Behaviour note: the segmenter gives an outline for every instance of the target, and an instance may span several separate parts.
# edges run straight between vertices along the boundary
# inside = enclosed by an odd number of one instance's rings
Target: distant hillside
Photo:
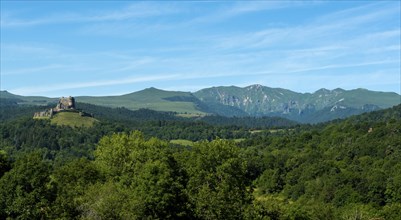
[[[14,102],[17,104],[39,105],[44,105],[53,104],[57,102],[58,100],[58,98],[51,98],[40,96],[23,96],[17,95],[10,93],[7,91],[0,91],[0,100],[4,100],[0,102],[2,102],[6,101],[6,100]]]
[[[124,122],[131,121],[135,122],[148,121],[157,121],[162,120],[166,121],[168,120],[172,121],[173,120],[182,120],[183,118],[175,116],[175,114],[171,112],[164,112],[147,109],[131,110],[124,107],[113,108],[96,105],[85,103],[77,102],[76,104],[77,108],[82,110],[86,112],[90,112],[92,114],[97,118],[103,121],[105,120],[115,122]]]
[[[145,108],[160,111],[168,111],[182,113],[187,113],[204,115],[206,113],[200,110],[196,105],[197,98],[188,92],[181,92],[165,91],[154,88],[150,88],[144,90],[124,95],[118,96],[91,97],[87,96],[75,97],[81,102],[110,107],[124,107],[131,110],[136,110]],[[174,98],[177,100],[172,100]]]
[[[175,112],[181,114],[186,114],[190,116],[203,116],[207,114],[217,114],[227,116],[245,116],[249,114],[237,108],[216,103],[205,103],[201,101],[190,92],[166,91],[154,88],[149,88],[141,91],[119,96],[92,97],[88,96],[76,97],[81,102],[110,107],[124,107],[131,110],[146,109],[168,112]]]
[[[195,93],[174,91],[166,91],[154,88],[150,88],[140,91],[124,95],[116,96],[108,96],[98,97],[84,96],[76,97],[78,102],[114,108],[119,108],[123,107],[130,110],[149,109],[157,111],[172,112],[185,116],[196,117],[202,117],[208,115],[218,115],[230,117],[242,117],[246,116],[257,117],[269,116],[274,117],[280,117],[304,123],[315,123],[322,122],[381,109],[388,108],[401,103],[401,96],[395,93],[370,91],[365,89],[346,90],[338,88],[333,90],[321,89],[313,93],[298,93],[293,91],[280,88],[272,88],[259,85],[252,85],[242,88],[233,86],[227,87],[215,87],[203,89]],[[40,105],[47,105],[51,103],[55,103],[58,99],[36,96],[18,96],[5,91],[1,91],[0,101],[17,104]]]
[[[216,115],[197,117],[196,118],[192,117],[186,118],[177,116],[177,115],[171,112],[161,112],[148,109],[130,110],[124,107],[118,108],[112,108],[77,102],[77,108],[95,115],[95,117],[103,121],[118,122],[122,122],[125,124],[139,124],[145,122],[155,122],[159,123],[169,121],[175,123],[187,123],[198,122],[211,125],[224,126],[236,126],[251,129],[256,129],[260,128],[262,129],[280,127],[280,128],[293,126],[297,124],[296,122],[283,118],[273,117],[263,117],[259,118],[247,116],[241,117],[228,117]]]

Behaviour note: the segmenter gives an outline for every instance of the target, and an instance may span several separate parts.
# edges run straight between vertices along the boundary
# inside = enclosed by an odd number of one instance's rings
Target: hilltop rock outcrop
[[[68,97],[61,97],[58,102],[55,108],[48,109],[44,111],[40,112],[36,112],[34,115],[34,118],[50,118],[55,114],[59,112],[66,111],[76,111],[75,106],[75,98],[70,96]]]

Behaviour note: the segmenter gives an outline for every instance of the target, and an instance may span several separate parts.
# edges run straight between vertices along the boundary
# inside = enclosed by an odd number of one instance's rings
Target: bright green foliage
[[[239,148],[235,146],[234,142],[223,140],[216,140],[211,142],[203,142],[196,144],[190,153],[187,159],[186,168],[189,178],[187,189],[190,202],[193,207],[196,217],[203,219],[241,219],[243,215],[245,207],[250,201],[251,197],[250,191],[246,189],[246,162],[241,158]]]
[[[264,193],[273,193],[280,192],[283,188],[284,184],[283,175],[283,171],[282,171],[278,168],[274,169],[268,169],[264,171],[262,175],[258,178],[258,182],[257,185],[261,187],[258,188]]]
[[[99,122],[98,120],[92,117],[85,116],[81,116],[80,113],[76,112],[60,112],[55,115],[51,120],[51,124],[53,124],[61,126],[61,125],[73,127],[91,127],[95,124],[93,123]]]
[[[180,175],[173,158],[168,153],[167,143],[153,138],[149,140],[145,140],[142,133],[136,131],[129,134],[116,134],[102,138],[95,153],[95,163],[98,167],[106,176],[108,180],[105,184],[97,184],[90,188],[85,199],[84,208],[84,217],[91,218],[116,218],[137,219],[150,218],[155,219],[178,218],[185,212],[185,196],[182,191],[183,187]]]
[[[135,214],[133,214],[134,210],[129,209],[129,199],[130,193],[128,189],[114,182],[109,181],[105,183],[97,183],[91,186],[87,189],[85,197],[83,199],[83,204],[79,207],[82,212],[80,217],[83,219],[134,219]]]
[[[95,163],[100,167],[103,172],[110,176],[119,177],[124,174],[134,171],[131,163],[135,163],[136,162],[130,159],[135,152],[139,147],[143,140],[142,134],[138,132],[134,132],[129,135],[125,134],[114,134],[111,136],[106,136],[101,139],[95,152],[94,152],[96,159]]]

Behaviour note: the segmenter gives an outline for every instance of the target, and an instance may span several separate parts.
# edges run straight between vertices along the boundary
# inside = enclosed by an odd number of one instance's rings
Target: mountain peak
[[[331,90],[324,88],[322,88],[318,90],[314,93],[326,93],[331,91]]]
[[[347,91],[341,88],[337,88],[332,91],[338,92],[342,92]]]
[[[154,87],[150,87],[143,90],[152,91],[162,91],[162,90]]]
[[[257,90],[262,88],[265,87],[259,84],[254,84],[246,87],[244,88],[247,88],[249,90],[256,89]]]

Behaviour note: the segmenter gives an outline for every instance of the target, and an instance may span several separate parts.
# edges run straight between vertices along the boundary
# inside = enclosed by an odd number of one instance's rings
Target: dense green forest
[[[0,219],[255,219],[401,219],[401,105],[388,109],[316,125],[297,125],[290,121],[276,118],[228,118],[213,116],[192,119],[178,118],[171,113],[161,113],[148,110],[131,111],[123,108],[114,109],[85,104],[79,104],[82,109],[95,115],[101,121],[90,128],[52,125],[48,120],[33,120],[32,116],[37,107],[23,107],[8,103],[1,107],[0,145]],[[169,143],[175,139],[194,140],[194,145],[186,146]]]

